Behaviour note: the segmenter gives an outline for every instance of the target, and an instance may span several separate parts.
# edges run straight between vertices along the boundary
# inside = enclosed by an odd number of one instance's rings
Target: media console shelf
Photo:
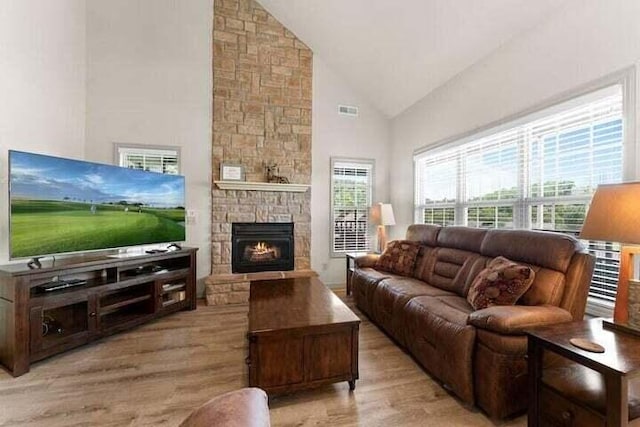
[[[66,258],[42,263],[42,269],[31,270],[24,264],[0,265],[0,363],[6,367],[14,377],[28,372],[31,363],[112,334],[116,333],[179,310],[192,310],[196,308],[196,248],[184,248],[176,251],[115,258],[103,255],[89,255]],[[49,291],[43,290],[64,281],[75,281],[82,284]]]

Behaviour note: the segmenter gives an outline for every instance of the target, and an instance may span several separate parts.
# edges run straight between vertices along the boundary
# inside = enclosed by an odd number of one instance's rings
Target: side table
[[[624,426],[640,424],[640,401],[633,389],[638,389],[637,379],[640,375],[640,337],[602,327],[602,319],[589,320],[560,324],[528,330],[528,366],[530,401],[528,416],[528,427],[547,426]],[[572,338],[582,338],[599,344],[605,348],[605,353],[589,352],[576,347],[568,341]]]
[[[355,269],[355,259],[361,256],[367,255],[369,252],[345,252],[346,262],[346,295],[351,295],[351,280],[353,273]]]

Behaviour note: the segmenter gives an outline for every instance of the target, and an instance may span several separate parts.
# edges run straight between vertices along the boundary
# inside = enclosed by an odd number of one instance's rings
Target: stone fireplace
[[[212,304],[240,303],[248,300],[248,275],[268,273],[241,273],[233,267],[232,227],[234,223],[293,223],[293,271],[287,274],[298,274],[310,268],[310,243],[311,237],[310,190],[300,191],[291,190],[284,184],[268,187],[229,188],[218,184],[221,163],[240,165],[244,168],[246,183],[264,184],[266,180],[265,164],[277,164],[278,174],[286,177],[293,184],[311,185],[311,117],[312,95],[312,51],[254,0],[221,0],[214,3],[213,68],[213,104],[212,249],[212,274],[207,280],[207,301]],[[269,257],[268,249],[258,249],[259,256]]]
[[[248,273],[266,271],[288,271],[294,269],[294,223],[232,223],[232,273]]]

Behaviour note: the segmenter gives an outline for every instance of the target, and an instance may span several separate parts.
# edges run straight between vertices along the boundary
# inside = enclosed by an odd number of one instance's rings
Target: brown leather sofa
[[[564,234],[521,230],[490,230],[461,227],[445,227],[418,224],[408,227],[405,239],[421,243],[412,276],[402,276],[375,269],[376,254],[356,258],[356,268],[352,277],[356,305],[411,354],[430,373],[467,404],[478,406],[495,418],[502,418],[523,411],[527,406],[527,366],[525,358],[527,347],[525,330],[536,326],[582,319],[595,259],[585,252],[577,240]],[[513,261],[528,265],[535,271],[535,278],[530,288],[515,306],[495,306],[475,311],[467,301],[466,296],[475,277],[496,256],[503,256]]]
[[[258,388],[243,388],[216,397],[210,400],[201,406],[192,413],[180,424],[180,427],[270,427],[270,420],[267,395],[264,391]]]

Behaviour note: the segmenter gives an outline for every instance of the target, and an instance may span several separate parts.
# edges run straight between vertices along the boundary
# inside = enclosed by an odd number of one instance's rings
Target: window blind
[[[447,146],[417,154],[414,158],[415,172],[415,221],[420,222],[447,225],[463,225],[485,228],[516,228],[550,230],[577,235],[581,229],[592,195],[599,184],[622,182],[623,175],[623,102],[621,85],[616,85],[552,107],[478,136],[472,136]],[[598,259],[589,296],[605,302],[614,302],[619,268],[619,245],[607,242],[584,242],[588,249]]]
[[[130,168],[160,173],[171,174],[179,174],[179,159],[177,150],[159,149],[152,149],[133,147],[118,147],[119,161],[120,166]]]
[[[372,181],[373,163],[368,161],[350,161],[332,160],[332,167],[332,251],[334,255],[347,252],[368,251],[370,247],[369,234],[369,214],[372,201]]]

